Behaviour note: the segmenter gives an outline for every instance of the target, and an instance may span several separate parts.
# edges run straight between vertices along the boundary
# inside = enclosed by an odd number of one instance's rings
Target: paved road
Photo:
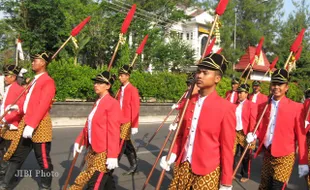
[[[139,162],[139,173],[133,177],[124,175],[123,174],[128,168],[128,162],[125,155],[120,162],[120,168],[116,169],[114,173],[117,185],[117,189],[121,190],[130,189],[135,189],[140,190],[155,160],[159,150],[168,132],[167,126],[165,126],[146,149],[144,148],[139,148],[138,152]],[[55,172],[52,187],[53,190],[61,189],[63,185],[69,169],[72,158],[71,152],[73,143],[76,137],[82,128],[80,126],[74,127],[70,126],[70,127],[63,126],[62,128],[54,128],[54,135],[51,154]],[[23,169],[27,170],[32,172],[32,177],[27,177],[21,178],[15,189],[18,190],[33,190],[38,189],[38,183],[39,179],[36,177],[35,173],[39,168],[36,162],[33,152],[31,152],[24,165]],[[237,179],[241,178],[238,175],[236,181],[234,181],[234,190],[248,190],[257,189],[260,178],[261,158],[260,157],[253,161],[252,168],[252,173],[251,180],[245,183],[240,183]],[[160,124],[145,124],[140,126],[138,135],[133,138],[137,146],[148,140],[159,125]],[[297,166],[295,166],[288,188],[288,189],[305,190],[305,181],[298,178],[297,171]],[[157,167],[152,178],[151,179],[147,189],[153,189],[155,187],[161,170]],[[71,180],[71,184],[80,171],[79,167],[81,162],[81,157],[80,157],[73,171],[73,175]],[[171,179],[171,172],[168,171],[162,185],[162,189],[166,189]]]

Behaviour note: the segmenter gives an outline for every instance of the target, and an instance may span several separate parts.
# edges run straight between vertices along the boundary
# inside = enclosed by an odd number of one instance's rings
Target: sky
[[[284,0],[284,15],[283,20],[286,20],[290,12],[291,13],[294,9],[295,11],[295,7],[292,3],[292,0]]]
[[[285,14],[284,15],[283,20],[286,20],[289,14],[290,13],[295,9],[295,8],[292,3],[292,0],[284,0],[284,10]],[[3,18],[3,12],[0,11],[0,19]]]

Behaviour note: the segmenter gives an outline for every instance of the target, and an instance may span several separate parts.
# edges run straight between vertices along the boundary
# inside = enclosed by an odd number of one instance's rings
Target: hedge
[[[106,69],[105,66],[97,70],[85,65],[73,65],[73,59],[54,61],[48,67],[48,71],[56,83],[57,88],[56,97],[57,101],[64,101],[67,99],[80,99],[88,101],[92,101],[97,97],[93,90],[93,83],[90,78],[94,78],[99,73]],[[183,94],[186,87],[185,80],[186,82],[186,74],[177,74],[166,72],[160,72],[151,74],[144,72],[134,71],[131,76],[131,81],[138,89],[142,100],[146,100],[151,97],[156,99],[157,102],[169,101],[177,101]],[[288,95],[291,98],[296,101],[300,101],[304,94],[297,84],[291,83]],[[224,77],[218,85],[217,90],[220,96],[224,97],[226,91],[231,89],[231,82],[230,78]],[[262,82],[262,91],[264,94],[268,94],[269,88],[269,82]],[[113,91],[116,92],[120,85],[118,81],[113,86]],[[112,73],[117,73],[117,69],[112,69]]]

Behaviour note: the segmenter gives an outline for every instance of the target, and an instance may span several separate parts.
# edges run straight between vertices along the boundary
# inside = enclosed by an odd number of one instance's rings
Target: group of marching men
[[[32,56],[32,69],[35,73],[35,77],[24,86],[17,83],[17,77],[21,69],[14,65],[8,65],[4,66],[3,71],[6,88],[1,107],[1,115],[4,115],[1,124],[1,148],[5,153],[0,168],[0,190],[4,190],[13,188],[19,178],[15,175],[22,166],[28,155],[33,148],[35,156],[40,167],[40,190],[46,190],[51,189],[53,167],[50,155],[52,136],[52,124],[49,112],[51,108],[56,91],[56,87],[54,81],[47,73],[47,67],[51,59],[47,53],[42,53]],[[123,65],[118,72],[118,77],[122,85],[114,98],[111,88],[117,77],[106,70],[92,79],[94,83],[94,91],[99,97],[95,103],[87,119],[85,126],[77,138],[73,149],[73,155],[80,153],[85,146],[89,148],[85,157],[86,164],[85,170],[81,172],[70,187],[70,189],[102,189],[116,189],[112,174],[114,169],[118,167],[118,161],[124,153],[127,156],[130,166],[128,174],[132,174],[136,172],[137,168],[137,156],[133,145],[130,139],[130,136],[138,133],[138,122],[140,105],[140,101],[138,91],[129,81],[132,68],[127,65]]]
[[[220,97],[215,90],[225,71],[228,63],[223,56],[218,54],[210,54],[199,64],[195,77],[196,88],[200,90],[194,90],[185,113],[184,118],[169,160],[166,155],[161,159],[160,166],[169,172],[171,163],[175,163],[174,170],[174,176],[168,189],[204,189],[211,190],[215,189],[226,190],[232,189],[232,182],[234,178],[234,169],[236,169],[237,154],[246,150],[245,155],[241,163],[240,173],[242,182],[248,181],[250,174],[250,159],[257,140],[259,141],[254,158],[260,153],[264,153],[259,190],[280,190],[285,189],[293,169],[296,151],[298,151],[298,175],[308,180],[309,164],[308,148],[310,148],[310,137],[308,129],[310,99],[305,100],[304,104],[295,102],[286,97],[289,86],[289,73],[284,69],[278,69],[272,73],[270,87],[270,95],[266,96],[260,92],[260,81],[252,82],[253,93],[249,94],[250,85],[241,83],[238,79],[232,79],[232,90],[227,92],[225,99]],[[172,107],[183,111],[185,99]],[[310,96],[310,91],[308,89],[306,97]],[[257,131],[253,131],[257,124]],[[175,130],[171,126],[170,130]],[[246,149],[247,145],[251,148]]]
[[[247,144],[251,145],[242,163],[241,172],[241,182],[247,181],[249,177],[249,166],[251,152],[258,138],[259,144],[256,154],[264,153],[260,187],[261,190],[276,190],[284,189],[292,172],[295,158],[295,153],[298,149],[299,164],[298,171],[300,177],[307,176],[309,171],[308,164],[308,149],[310,140],[306,128],[309,120],[307,111],[310,104],[310,100],[306,100],[304,105],[295,102],[286,97],[289,86],[289,73],[283,69],[275,70],[271,76],[270,97],[260,94],[260,82],[253,81],[253,94],[249,95],[249,85],[245,84],[239,85],[240,81],[232,80],[232,91],[227,93],[225,99],[218,95],[216,89],[224,74],[228,63],[223,55],[214,53],[206,56],[197,66],[197,70],[188,81],[189,86],[196,85],[187,105],[184,98],[178,105],[172,106],[182,111],[187,106],[172,153],[170,157],[163,156],[159,165],[169,172],[171,163],[175,163],[174,170],[174,176],[168,188],[173,190],[188,189],[200,189],[221,190],[232,189],[234,158],[237,152],[244,151]],[[118,78],[122,85],[114,97],[111,88],[117,77],[106,70],[92,79],[94,83],[94,92],[99,96],[87,118],[83,129],[76,139],[73,152],[74,156],[82,151],[83,147],[87,147],[87,153],[85,157],[86,167],[75,180],[69,189],[116,189],[112,174],[114,169],[118,167],[118,162],[124,152],[130,163],[129,175],[137,171],[137,156],[130,137],[138,132],[138,123],[140,102],[138,91],[129,81],[132,68],[125,64],[118,71]],[[15,173],[19,170],[32,149],[42,172],[40,190],[51,189],[52,174],[53,167],[50,156],[52,136],[52,124],[49,112],[52,105],[56,89],[54,81],[48,74],[46,69],[50,61],[49,56],[45,53],[33,55],[32,69],[35,73],[34,79],[24,88],[15,81],[20,69],[14,65],[9,65],[4,67],[5,82],[7,86],[1,107],[1,115],[5,115],[1,122],[1,145],[5,151],[3,158],[4,162],[0,165],[1,184],[0,190],[10,189],[16,181]],[[258,129],[255,134],[253,132],[255,125],[262,116]]]

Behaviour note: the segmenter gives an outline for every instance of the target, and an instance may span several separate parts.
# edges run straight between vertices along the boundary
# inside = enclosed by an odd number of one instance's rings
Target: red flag
[[[136,8],[136,4],[133,4],[131,8],[127,14],[127,15],[122,25],[121,32],[121,33],[126,34],[128,28],[130,24],[135,13]]]
[[[218,49],[216,53],[219,54],[222,52],[223,48],[220,48],[219,51]]]
[[[85,19],[79,24],[71,31],[71,35],[74,37],[79,34],[79,33],[87,23],[90,19],[92,17],[90,16],[89,16]]]
[[[260,53],[263,45],[264,39],[264,37],[261,37],[261,38],[258,45],[256,49],[256,51],[255,55],[260,56]]]
[[[299,50],[298,49],[302,42],[305,31],[305,28],[303,28],[292,45],[290,49],[290,51],[295,53]]]
[[[258,45],[257,44],[256,51],[254,57],[250,60],[250,64],[253,65],[254,65],[255,61],[255,58],[259,58],[262,47],[264,41],[264,37],[261,37],[261,38]]]
[[[211,42],[207,48],[205,52],[204,57],[210,54],[211,53],[216,40],[216,38],[213,38]]]
[[[216,14],[221,15],[224,13],[226,8],[229,1],[230,0],[220,0],[220,3],[219,1],[217,8],[216,6],[215,12]]]
[[[143,40],[136,51],[137,54],[141,54],[143,50],[148,38],[148,33],[144,38]]]
[[[295,61],[298,61],[301,55],[302,50],[302,46],[300,46],[295,56]]]
[[[270,72],[274,67],[275,69],[275,66],[279,58],[278,59],[278,55],[273,61],[269,68]]]

